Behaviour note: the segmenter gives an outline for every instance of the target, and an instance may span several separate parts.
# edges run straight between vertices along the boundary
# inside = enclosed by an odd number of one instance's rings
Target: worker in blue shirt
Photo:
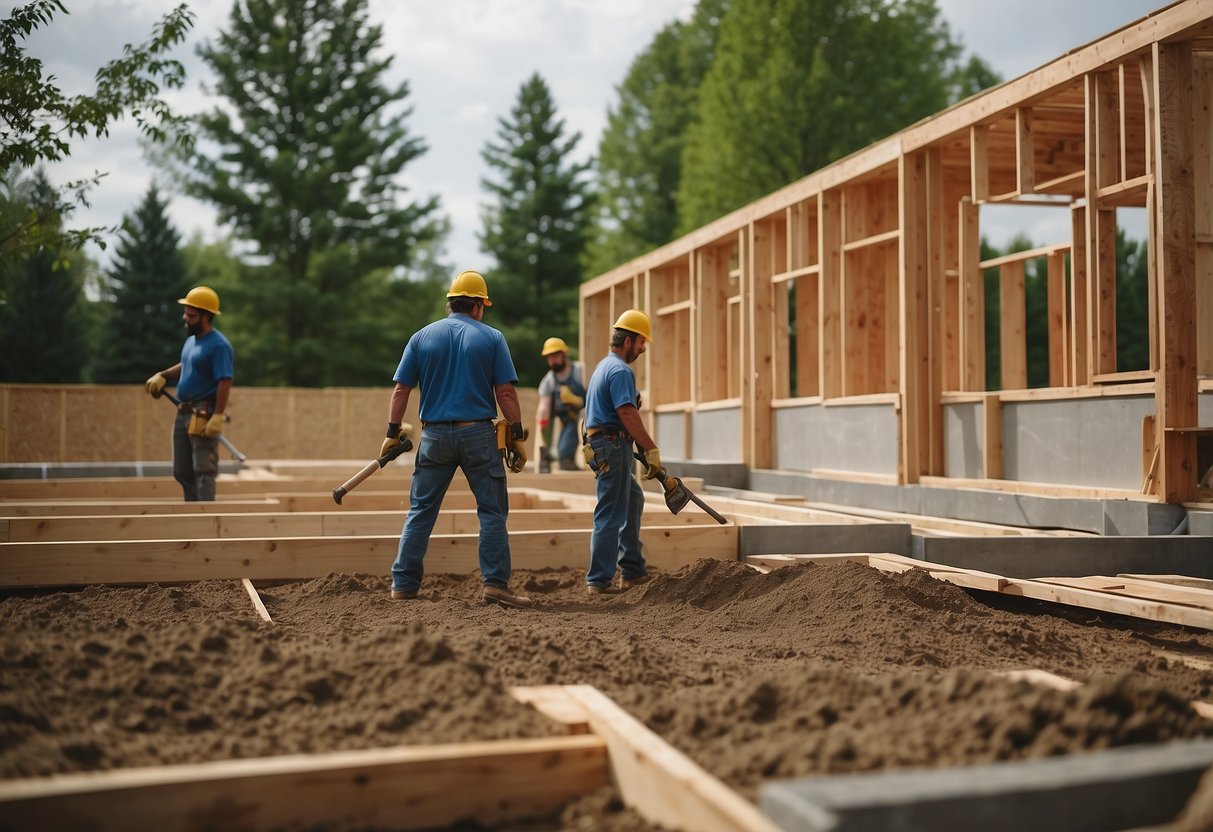
[[[174,478],[181,484],[185,501],[214,501],[216,491],[215,481],[218,471],[218,438],[222,431],[234,375],[233,349],[227,338],[213,326],[214,318],[221,313],[218,293],[205,285],[190,290],[185,297],[177,301],[184,306],[182,318],[188,336],[182,348],[180,363],[152,375],[145,383],[146,391],[158,398],[168,383],[175,382],[177,395],[180,402],[172,433]]]
[[[484,602],[516,607],[531,607],[531,599],[509,592],[511,562],[506,522],[509,510],[504,456],[506,452],[515,473],[524,467],[527,432],[523,427],[516,389],[517,376],[504,335],[482,321],[487,307],[492,306],[484,276],[470,269],[455,276],[447,295],[448,316],[422,328],[409,339],[394,377],[395,387],[391,397],[387,433],[380,450],[380,457],[399,444],[408,433],[401,423],[413,388],[420,388],[419,414],[422,428],[410,490],[410,507],[392,569],[392,599],[417,599],[423,577],[423,558],[445,494],[457,469],[462,469],[476,500],[480,529],[478,550]],[[500,442],[494,420],[499,405],[504,418]]]

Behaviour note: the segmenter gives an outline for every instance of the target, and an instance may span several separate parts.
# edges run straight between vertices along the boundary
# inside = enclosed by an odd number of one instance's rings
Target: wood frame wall
[[[592,370],[614,316],[632,304],[653,313],[655,346],[635,366],[648,411],[687,413],[687,431],[699,410],[740,408],[739,459],[753,469],[774,465],[772,407],[858,401],[889,402],[899,413],[898,483],[936,482],[944,474],[942,404],[966,396],[985,404],[987,479],[1001,478],[1001,401],[1093,395],[1115,384],[1126,392],[1153,394],[1156,414],[1151,445],[1159,455],[1144,498],[1186,503],[1197,496],[1198,393],[1213,385],[1213,0],[1182,0],[1010,82],[979,94],[583,285],[581,353]],[[1116,367],[1116,210],[1144,208],[1148,218],[1150,367],[1128,370]],[[981,261],[981,208],[992,205],[1046,205],[1070,212],[1071,239],[1050,241],[1037,250]],[[1047,274],[1048,387],[1030,390],[1027,375],[1025,265],[1032,260]],[[991,390],[986,376],[985,275],[997,269],[1001,389]]]

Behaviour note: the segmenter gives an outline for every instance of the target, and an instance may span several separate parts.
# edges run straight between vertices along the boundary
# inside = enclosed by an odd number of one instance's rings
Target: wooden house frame
[[[1213,0],[1182,0],[1014,80],[983,92],[582,285],[580,352],[590,369],[605,353],[612,320],[630,306],[647,310],[654,326],[652,347],[634,365],[653,433],[666,458],[724,463],[892,485],[967,486],[1178,503],[1196,501],[1213,419]],[[1116,367],[1116,211],[1144,208],[1148,223],[1149,368]],[[1024,252],[984,261],[980,258],[981,208],[996,205],[1036,205],[1067,212],[1070,237]],[[1048,386],[1028,388],[1024,265],[1033,260],[1047,271]],[[990,389],[986,376],[984,273],[997,269],[1001,389]]]

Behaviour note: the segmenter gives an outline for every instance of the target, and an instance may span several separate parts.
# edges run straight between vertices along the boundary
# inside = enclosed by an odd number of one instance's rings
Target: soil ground
[[[704,560],[617,596],[586,596],[582,570],[516,571],[512,587],[536,598],[532,611],[481,605],[479,575],[429,575],[417,601],[391,601],[385,576],[335,575],[260,590],[274,623],[261,622],[238,581],[9,595],[0,604],[0,778],[385,746],[551,735],[560,729],[506,694],[509,685],[591,683],[749,800],[764,780],[820,774],[947,766],[1078,753],[1095,749],[1213,735],[1213,722],[1197,717],[1189,702],[1213,699],[1213,673],[1161,657],[1160,651],[1208,660],[1213,656],[1213,633],[963,591],[917,571],[891,576],[859,564],[793,565],[763,575],[735,562]],[[566,808],[563,816],[517,829],[646,829],[606,788]],[[997,671],[1040,668],[1086,684],[1065,693],[1000,677]]]

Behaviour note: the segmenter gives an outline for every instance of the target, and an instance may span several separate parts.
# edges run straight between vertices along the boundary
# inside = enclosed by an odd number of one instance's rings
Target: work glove
[[[647,480],[655,478],[664,471],[660,458],[658,449],[655,447],[645,451],[644,455],[645,459],[646,469],[643,476]]]
[[[208,420],[203,430],[203,436],[207,438],[214,438],[220,435],[223,429],[224,423],[224,414],[214,413]]]
[[[529,432],[522,428],[520,438],[511,435],[508,441],[510,448],[510,453],[507,459],[510,470],[515,473],[521,472],[525,466],[527,460],[527,456],[525,446],[526,441],[529,437]]]
[[[159,398],[168,381],[162,373],[158,372],[147,379],[145,385],[147,392],[155,398]]]
[[[579,409],[584,406],[584,398],[573,393],[569,385],[560,385],[559,396],[562,403],[569,407]]]
[[[412,443],[414,428],[410,423],[388,423],[388,429],[386,437],[383,441],[379,456],[382,457],[399,445],[407,438]]]

